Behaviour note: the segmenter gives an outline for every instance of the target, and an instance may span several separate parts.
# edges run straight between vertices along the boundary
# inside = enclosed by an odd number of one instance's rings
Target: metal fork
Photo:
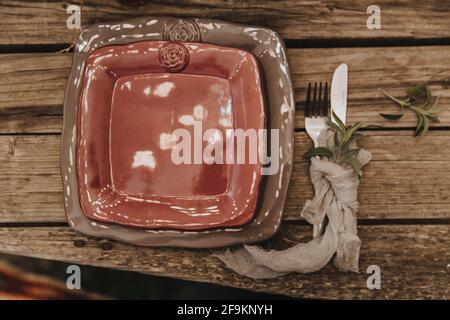
[[[307,96],[305,107],[305,125],[306,131],[309,136],[313,141],[314,147],[318,147],[318,137],[321,131],[327,126],[328,104],[328,82],[325,82],[324,89],[322,91],[322,82],[320,82],[317,95],[317,83],[314,83],[313,96],[311,101],[312,84],[309,82]]]
[[[313,141],[314,147],[318,147],[318,137],[320,133],[327,125],[328,105],[329,105],[328,92],[328,82],[325,82],[324,89],[322,91],[322,82],[320,82],[319,87],[317,93],[317,83],[314,83],[313,96],[311,101],[312,84],[310,82],[308,85],[307,97],[305,107],[305,125],[306,131],[308,135]],[[323,223],[313,226],[313,237],[320,236],[323,232]]]

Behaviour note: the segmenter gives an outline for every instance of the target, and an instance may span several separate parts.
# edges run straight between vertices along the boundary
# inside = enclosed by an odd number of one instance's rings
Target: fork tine
[[[319,83],[319,88],[318,99],[316,107],[316,115],[317,117],[321,116],[322,97],[322,82]]]
[[[311,97],[311,81],[308,85],[307,95],[305,107],[305,117],[310,117],[311,115],[310,109]]]
[[[310,111],[311,111],[313,117],[317,116],[317,86],[317,82],[314,83],[314,88],[313,99],[312,106]]]
[[[322,115],[326,117],[327,115],[328,117],[328,107],[329,101],[328,94],[328,82],[325,82],[324,97],[323,102],[321,107],[322,109]]]

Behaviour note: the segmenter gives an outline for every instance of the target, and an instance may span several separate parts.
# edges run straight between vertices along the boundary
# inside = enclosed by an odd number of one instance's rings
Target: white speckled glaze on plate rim
[[[168,17],[144,17],[117,23],[102,23],[89,26],[82,32],[75,45],[72,68],[67,84],[64,105],[64,119],[61,149],[61,170],[64,189],[64,204],[69,223],[74,229],[86,235],[111,239],[138,245],[151,246],[171,246],[193,248],[212,248],[244,243],[252,243],[268,239],[276,233],[281,223],[286,195],[293,164],[293,141],[295,108],[292,83],[290,77],[285,47],[282,41],[276,33],[268,29],[234,24],[215,20],[203,19],[180,19]],[[77,135],[76,118],[85,62],[90,53],[98,48],[111,45],[126,44],[145,40],[166,40],[195,41],[247,50],[256,57],[261,68],[268,116],[267,128],[272,129],[279,129],[280,142],[279,169],[276,174],[263,177],[257,208],[253,220],[245,226],[197,231],[139,229],[91,220],[83,214],[79,200],[75,161]]]

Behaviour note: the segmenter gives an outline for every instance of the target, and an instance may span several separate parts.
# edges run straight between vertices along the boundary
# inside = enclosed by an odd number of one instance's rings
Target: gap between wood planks
[[[443,46],[450,45],[450,38],[440,38],[420,39],[400,38],[394,39],[380,38],[374,39],[365,38],[361,39],[303,39],[305,40],[297,39],[283,39],[287,48],[339,48],[357,48],[380,47],[398,47],[421,46]]]
[[[426,46],[450,46],[450,38],[415,39],[403,38],[399,38],[397,39],[302,39],[283,39],[287,49],[341,48],[360,48],[383,47],[403,47]],[[71,43],[61,43],[57,44],[51,44],[43,45],[35,44],[13,45],[6,45],[0,44],[0,54],[29,53],[56,53],[68,47]],[[74,52],[71,48],[68,52]]]
[[[415,131],[416,127],[380,127],[372,126],[374,127],[364,127],[360,128],[358,132],[360,131],[363,132],[377,132],[394,131]],[[442,127],[431,127],[430,126],[429,131],[448,131],[450,130],[450,126],[444,126]],[[305,128],[300,128],[296,127],[294,132],[306,132]],[[413,136],[413,132],[411,134],[412,138],[414,138]],[[20,133],[16,134],[20,136]],[[3,134],[6,135],[10,135],[8,134]],[[0,133],[1,137],[2,133]],[[53,133],[56,134],[58,133]]]
[[[433,218],[423,219],[417,218],[419,219],[358,219],[358,225],[361,226],[391,225],[393,226],[398,225],[450,225],[450,219],[440,218]],[[69,226],[67,222],[56,222],[0,222],[0,228],[12,228],[35,227],[67,227]],[[310,225],[307,222],[302,220],[284,220],[283,224],[287,225],[308,226]]]

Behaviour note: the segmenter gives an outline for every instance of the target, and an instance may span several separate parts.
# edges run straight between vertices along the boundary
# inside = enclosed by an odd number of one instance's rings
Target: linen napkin
[[[307,201],[301,213],[310,224],[322,223],[326,215],[328,222],[324,234],[306,243],[300,243],[285,250],[272,250],[268,251],[256,246],[245,245],[241,248],[233,251],[229,251],[215,255],[230,268],[239,274],[255,279],[274,278],[291,272],[308,273],[319,270],[327,264],[335,254],[334,263],[339,270],[346,271],[358,272],[358,262],[361,242],[357,234],[357,226],[356,213],[358,209],[357,193],[360,180],[352,168],[344,168],[328,159],[311,158],[310,177],[315,189],[315,195],[313,199]],[[319,146],[334,147],[334,132],[329,128],[324,128],[319,137]],[[360,149],[358,156],[362,168],[370,161],[372,156],[368,150]],[[356,143],[351,147],[356,148]]]

